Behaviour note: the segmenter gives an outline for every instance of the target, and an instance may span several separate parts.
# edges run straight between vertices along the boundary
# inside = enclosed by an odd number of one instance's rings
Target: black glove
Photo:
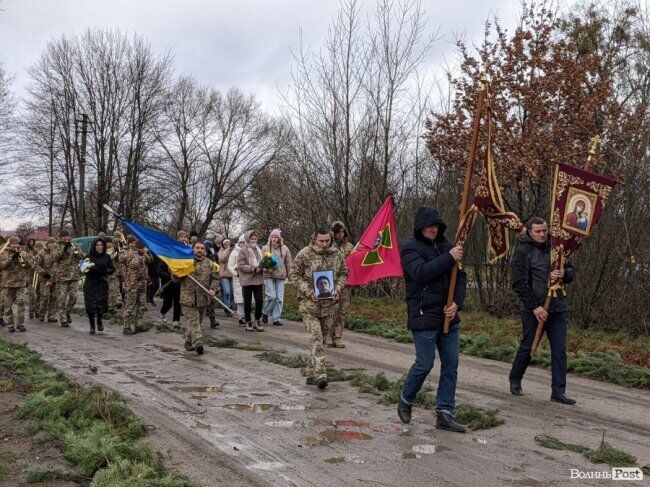
[[[64,253],[65,251],[66,253],[69,248],[70,248],[71,244],[70,242],[66,242],[63,248]]]
[[[20,256],[19,252],[15,251],[14,252],[12,256],[13,261],[14,260],[18,260]]]
[[[44,274],[43,275],[44,279],[48,280],[52,277],[51,274],[47,273],[46,273]]]

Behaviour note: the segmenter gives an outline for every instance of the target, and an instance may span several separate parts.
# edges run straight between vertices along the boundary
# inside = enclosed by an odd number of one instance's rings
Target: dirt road
[[[181,335],[152,332],[124,337],[119,326],[108,326],[105,333],[89,337],[85,318],[75,316],[72,327],[64,330],[55,325],[27,321],[28,333],[8,333],[2,328],[2,337],[27,345],[79,383],[99,384],[119,391],[152,431],[147,440],[167,456],[169,466],[207,486],[226,485],[328,486],[371,485],[387,486],[604,485],[608,480],[570,481],[570,469],[609,471],[607,466],[592,464],[578,454],[541,448],[533,440],[541,432],[572,442],[597,447],[605,429],[607,442],[636,456],[642,466],[650,462],[650,393],[570,376],[567,392],[579,402],[573,407],[550,403],[550,372],[532,367],[525,376],[523,397],[510,396],[507,386],[508,364],[464,356],[460,359],[458,400],[487,407],[498,407],[506,421],[504,426],[463,435],[435,430],[432,412],[415,408],[412,424],[406,427],[398,421],[393,407],[377,405],[375,396],[362,394],[348,383],[332,383],[324,393],[306,385],[298,370],[260,361],[254,352],[236,349],[209,348],[203,357],[184,351]],[[327,351],[328,360],[341,367],[362,367],[372,372],[383,370],[392,378],[401,376],[412,363],[412,346],[352,332],[345,334],[346,349]],[[293,353],[305,353],[305,333],[301,323],[287,322],[284,327],[267,328],[265,333],[244,332],[233,320],[221,319],[222,327],[214,332],[204,325],[205,335],[234,338],[243,343],[257,343]],[[439,372],[437,366],[431,376],[434,386]]]

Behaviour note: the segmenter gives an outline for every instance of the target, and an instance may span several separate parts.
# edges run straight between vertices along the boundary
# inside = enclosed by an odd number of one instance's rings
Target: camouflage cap
[[[47,243],[56,243],[57,241],[55,237],[50,237],[47,239]]]
[[[70,236],[70,232],[66,229],[61,229],[59,233],[59,237],[68,237]]]
[[[44,242],[42,241],[36,241],[34,245],[34,248],[43,248],[44,246]]]
[[[124,238],[124,234],[121,232],[116,230],[116,231],[113,232],[113,237],[116,238]]]
[[[132,235],[128,235],[126,239],[128,243],[135,242],[137,241],[136,237]]]
[[[106,238],[106,233],[102,231],[103,232],[99,232],[97,236],[99,237],[97,238],[102,238],[102,239]]]

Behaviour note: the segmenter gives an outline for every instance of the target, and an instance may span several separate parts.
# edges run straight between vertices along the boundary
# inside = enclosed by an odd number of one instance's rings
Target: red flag
[[[389,196],[377,213],[365,231],[352,253],[347,257],[346,262],[349,269],[349,275],[346,285],[355,286],[364,285],[379,279],[389,277],[399,277],[403,275],[395,226],[394,213],[394,202],[392,196]]]

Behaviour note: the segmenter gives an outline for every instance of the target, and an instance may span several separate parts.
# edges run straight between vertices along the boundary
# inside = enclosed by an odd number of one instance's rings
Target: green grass
[[[146,433],[144,426],[125,404],[119,394],[97,387],[82,387],[72,383],[62,374],[24,346],[12,344],[0,339],[0,366],[14,373],[31,389],[18,413],[18,417],[31,421],[28,433],[39,436],[39,440],[50,439],[60,445],[64,457],[74,465],[75,471],[71,473],[91,480],[91,486],[96,487],[123,485],[189,486],[193,484],[188,479],[167,472],[160,456],[156,454],[145,444],[139,441]],[[44,469],[30,472],[33,478],[43,475],[56,475],[61,471]]]
[[[576,329],[570,326],[567,339],[568,346],[567,367],[569,372],[631,388],[650,388],[650,336],[633,337],[618,333]],[[516,317],[498,318],[482,312],[462,313],[460,340],[461,350],[463,354],[511,363],[518,347],[521,331],[520,319]],[[406,328],[406,307],[404,301],[385,298],[372,298],[354,295],[345,327],[350,330],[406,343],[412,343],[411,333]],[[301,320],[295,292],[289,285],[285,294],[285,318]],[[543,338],[532,363],[545,368],[550,368],[551,363],[547,340]]]
[[[4,452],[0,452],[0,479],[4,478],[8,475],[10,471],[10,467],[15,464],[18,459],[17,455],[15,453],[7,451],[2,451]]]
[[[542,446],[550,449],[571,451],[582,454],[584,457],[594,463],[599,464],[603,463],[613,467],[621,467],[636,466],[637,458],[630,454],[615,448],[604,441],[604,437],[597,449],[593,449],[587,446],[562,442],[561,440],[551,436],[542,434],[535,437],[535,441]]]
[[[25,477],[25,481],[28,483],[36,483],[48,481],[54,481],[58,480],[65,481],[81,482],[88,481],[89,479],[62,467],[39,467],[28,471]]]
[[[397,380],[389,380],[383,372],[373,375],[369,374],[359,369],[338,369],[327,363],[327,375],[328,381],[347,381],[361,392],[378,396],[378,403],[386,405],[397,404],[404,381],[403,377]],[[456,419],[467,426],[469,430],[487,429],[501,425],[505,422],[499,415],[499,409],[486,409],[467,404],[459,404],[455,412]],[[286,354],[275,351],[268,351],[257,355],[259,359],[293,368],[303,368],[307,363],[307,357],[302,355]],[[416,404],[430,410],[435,410],[436,396],[432,389],[424,388],[417,394]]]

